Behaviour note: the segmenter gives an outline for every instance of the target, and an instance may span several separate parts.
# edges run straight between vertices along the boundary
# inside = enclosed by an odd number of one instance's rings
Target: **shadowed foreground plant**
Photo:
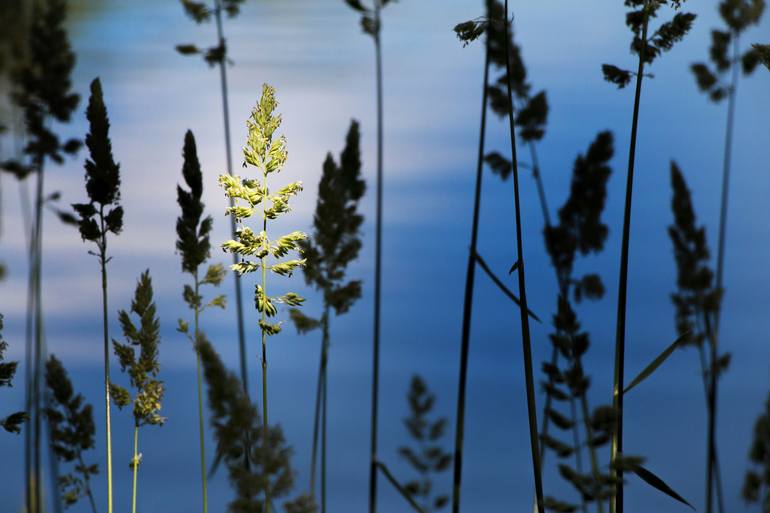
[[[723,294],[724,259],[725,253],[734,117],[737,88],[741,67],[744,75],[750,75],[760,62],[760,53],[754,46],[741,55],[740,36],[749,26],[758,24],[765,7],[765,0],[723,0],[717,8],[728,30],[711,30],[712,41],[709,53],[714,69],[704,63],[695,63],[691,67],[700,90],[708,94],[712,101],[719,102],[726,97],[728,101],[723,161],[719,223],[716,261],[715,290]],[[715,372],[707,390],[709,420],[708,425],[707,495],[706,512],[711,513],[714,483],[720,512],[724,511],[721,486],[721,478],[715,432],[717,419],[717,385]],[[711,355],[712,362],[716,362],[716,342],[719,336],[721,301],[717,301],[712,317],[713,341]],[[732,53],[728,50],[732,44]]]
[[[119,311],[119,320],[127,343],[113,342],[115,353],[119,360],[123,372],[128,374],[130,386],[135,390],[133,398],[126,389],[113,383],[110,384],[115,403],[120,409],[133,403],[134,430],[133,445],[133,455],[130,464],[133,474],[132,497],[132,513],[136,513],[137,481],[139,466],[142,456],[138,449],[138,436],[140,427],[147,425],[163,425],[166,419],[160,416],[161,404],[164,392],[164,383],[156,378],[159,372],[158,352],[160,324],[156,312],[151,279],[148,269],[140,276],[131,305],[131,312],[137,316],[139,324],[135,325],[127,311],[123,310]]]
[[[76,139],[62,141],[54,130],[54,123],[68,123],[79,102],[79,96],[71,91],[71,73],[76,61],[65,28],[67,0],[46,0],[33,3],[27,44],[22,53],[25,57],[11,75],[13,102],[22,114],[26,136],[22,159],[5,162],[1,166],[22,180],[32,173],[36,174],[34,209],[29,248],[29,265],[25,357],[26,365],[25,408],[32,418],[25,432],[25,493],[26,510],[30,513],[39,513],[42,507],[41,482],[41,385],[44,361],[42,294],[43,206],[52,199],[44,196],[45,167],[48,160],[61,165],[66,154],[75,155],[82,143]],[[21,201],[28,201],[25,194]],[[36,483],[33,494],[32,482]]]
[[[759,503],[763,513],[770,513],[770,397],[765,402],[765,409],[755,421],[753,437],[749,452],[749,459],[751,467],[745,474],[742,495],[746,503]]]
[[[636,83],[630,141],[622,233],[618,292],[613,395],[613,404],[616,414],[616,426],[613,431],[611,452],[612,467],[617,486],[610,508],[612,513],[623,513],[623,468],[615,464],[618,455],[623,453],[623,395],[622,390],[624,382],[627,289],[630,230],[636,143],[642,85],[646,65],[651,65],[658,56],[669,50],[687,34],[696,16],[690,13],[676,13],[670,20],[659,25],[658,29],[650,35],[649,26],[650,19],[658,16],[660,8],[669,3],[675,8],[679,8],[682,0],[626,0],[626,5],[631,8],[626,17],[626,24],[633,34],[630,50],[639,58],[636,73],[605,63],[602,68],[605,79],[623,89],[635,75]]]
[[[198,159],[195,138],[189,129],[185,135],[183,154],[184,161],[182,172],[188,191],[177,185],[177,201],[181,209],[181,215],[177,218],[176,227],[177,237],[176,248],[181,255],[182,270],[193,277],[193,285],[185,284],[183,290],[183,298],[193,312],[194,326],[191,335],[188,322],[180,319],[178,325],[178,331],[186,334],[195,351],[195,343],[200,333],[200,315],[205,309],[213,306],[224,308],[227,300],[224,295],[218,295],[205,304],[199,288],[204,285],[219,286],[225,277],[225,268],[220,264],[210,265],[202,279],[199,275],[199,269],[210,257],[210,241],[209,237],[213,222],[210,216],[203,217],[205,206],[201,200],[203,189],[202,173]],[[204,425],[202,379],[200,357],[196,351],[196,372],[198,407],[198,421],[203,513],[207,513],[208,509],[207,476],[204,434]]]
[[[261,97],[247,121],[248,137],[244,151],[244,166],[255,166],[261,173],[261,178],[244,178],[228,175],[220,175],[219,182],[224,189],[226,196],[233,200],[234,206],[227,209],[227,213],[235,218],[240,228],[236,232],[236,240],[230,240],[222,244],[223,249],[239,257],[239,261],[231,267],[239,274],[246,274],[261,270],[261,282],[255,286],[255,306],[260,315],[259,325],[262,345],[262,400],[264,431],[262,438],[269,441],[266,338],[278,334],[281,329],[281,322],[273,323],[267,321],[277,314],[277,303],[293,307],[300,306],[305,300],[292,291],[279,296],[269,297],[267,290],[267,270],[279,276],[290,277],[296,269],[304,265],[305,259],[280,260],[290,252],[300,250],[299,243],[306,238],[304,233],[295,230],[272,241],[268,236],[268,222],[290,211],[289,200],[302,190],[302,182],[292,182],[271,193],[268,184],[268,176],[281,171],[288,157],[285,136],[276,137],[275,131],[281,126],[281,116],[275,113],[277,102],[274,88],[264,83]],[[256,233],[243,222],[256,214],[261,218],[260,231]],[[270,513],[270,489],[265,488],[264,513]],[[271,255],[275,263],[268,263]]]
[[[721,300],[721,288],[713,284],[714,274],[709,265],[710,256],[704,227],[696,225],[696,219],[690,192],[680,169],[673,161],[671,167],[671,181],[673,193],[671,205],[674,221],[668,230],[673,246],[678,271],[677,278],[677,291],[670,296],[676,308],[676,323],[678,333],[689,333],[683,344],[697,347],[708,413],[706,504],[708,511],[712,509],[713,485],[715,484],[719,506],[722,510],[722,494],[715,435],[716,383],[720,375],[727,369],[730,359],[730,353],[719,354],[717,345],[716,322]]]
[[[0,314],[0,387],[11,387],[13,379],[16,373],[18,362],[8,362],[4,360],[4,354],[8,346],[8,344],[2,336],[2,332],[4,324],[4,319],[2,314]],[[27,412],[19,411],[0,419],[0,425],[5,431],[18,434],[21,430],[21,426],[28,418]]]
[[[95,428],[92,407],[81,394],[75,392],[66,370],[58,359],[52,355],[46,363],[46,382],[49,392],[45,413],[50,425],[50,435],[54,454],[63,463],[69,463],[73,465],[71,473],[59,476],[59,486],[62,492],[62,498],[66,507],[73,506],[83,497],[87,497],[93,513],[97,511],[91,488],[91,476],[98,475],[98,467],[97,463],[87,464],[84,458],[84,452],[94,448]]]
[[[183,55],[201,55],[206,63],[211,67],[219,66],[220,78],[227,173],[233,175],[232,163],[227,78],[227,63],[233,64],[228,58],[227,46],[223,26],[223,12],[230,18],[236,17],[240,12],[241,5],[246,0],[213,0],[213,8],[209,7],[206,2],[201,2],[193,0],[180,0],[186,14],[198,24],[207,23],[214,19],[217,30],[217,45],[207,48],[200,48],[193,44],[181,44],[176,46],[176,50]],[[234,273],[235,293],[241,377],[243,389],[248,393],[248,379],[245,335],[240,274]],[[231,217],[231,233],[234,238],[236,234],[236,218]],[[237,255],[233,254],[233,264],[237,263]],[[233,206],[232,198],[229,207]]]
[[[289,463],[291,449],[286,445],[281,427],[272,427],[265,431],[257,409],[245,394],[238,379],[226,369],[208,340],[201,333],[197,343],[197,350],[200,356],[208,389],[208,401],[211,414],[210,422],[217,444],[213,470],[222,462],[227,467],[228,477],[237,497],[227,506],[230,513],[266,513],[267,497],[272,500],[286,495],[292,487],[294,476]],[[287,513],[310,513],[314,511],[312,498],[304,497],[287,506]],[[243,465],[244,455],[248,451],[249,468]]]
[[[770,71],[770,44],[753,44],[752,46],[755,51],[760,62]]]
[[[604,406],[591,412],[587,395],[591,380],[584,374],[582,360],[590,345],[589,333],[582,331],[571,298],[578,304],[583,299],[597,300],[604,296],[604,287],[599,274],[587,274],[578,278],[573,276],[575,258],[579,255],[585,256],[603,251],[609,228],[600,220],[605,204],[607,182],[611,173],[609,162],[614,154],[613,138],[611,132],[601,132],[592,143],[585,155],[579,155],[575,162],[569,196],[558,213],[558,224],[546,226],[544,232],[547,249],[557,276],[559,291],[557,298],[557,312],[553,318],[554,333],[549,336],[554,349],[564,359],[564,367],[558,367],[558,358],[542,364],[546,380],[542,384],[550,399],[543,413],[558,430],[571,434],[572,442],[566,443],[544,431],[540,435],[544,447],[554,452],[562,460],[574,455],[576,462],[576,469],[564,462],[558,465],[561,476],[573,486],[580,495],[583,512],[587,510],[587,503],[595,502],[598,512],[604,512],[604,503],[611,495],[611,477],[602,470],[596,450],[608,443],[611,430],[611,408]],[[576,511],[579,506],[547,496],[546,505],[554,511]],[[590,458],[590,473],[583,473],[582,466],[581,423],[583,427],[586,448]],[[566,403],[569,408],[568,413],[557,406]]]
[[[112,513],[112,441],[111,437],[109,339],[107,269],[107,264],[111,259],[107,254],[107,233],[118,235],[123,229],[123,210],[119,203],[120,197],[120,166],[114,160],[109,132],[110,125],[99,78],[93,80],[90,87],[91,91],[86,116],[89,122],[89,133],[85,136],[90,158],[85,161],[86,189],[90,202],[72,205],[80,217],[78,224],[82,239],[96,244],[97,252],[88,254],[96,255],[100,266],[102,298],[104,390],[105,396],[107,484],[108,490],[108,513]]]
[[[445,433],[447,422],[446,418],[429,419],[429,417],[435,405],[436,396],[430,392],[422,378],[416,375],[411,380],[407,398],[411,415],[404,419],[405,426],[415,443],[415,447],[403,446],[399,447],[399,453],[419,475],[419,479],[407,482],[404,487],[408,494],[422,506],[422,511],[428,513],[439,511],[449,503],[449,494],[434,495],[432,476],[448,470],[452,460],[452,455],[444,450],[440,443]]]
[[[314,219],[314,231],[312,237],[299,242],[299,246],[306,261],[303,271],[306,282],[323,293],[323,311],[320,319],[308,317],[296,308],[289,311],[299,333],[306,333],[317,328],[322,329],[322,341],[315,409],[310,476],[310,495],[315,496],[316,461],[320,416],[321,446],[321,512],[325,513],[326,494],[327,372],[330,341],[330,319],[331,309],[338,316],[347,312],[361,295],[361,280],[345,281],[347,266],[357,258],[362,244],[359,232],[364,217],[358,212],[358,204],[364,193],[366,186],[360,175],[361,168],[359,124],[352,120],[346,139],[346,144],[337,164],[329,152],[324,160]]]

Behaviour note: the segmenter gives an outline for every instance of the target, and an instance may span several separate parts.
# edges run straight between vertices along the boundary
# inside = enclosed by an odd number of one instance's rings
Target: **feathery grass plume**
[[[375,272],[373,328],[373,358],[370,447],[369,496],[368,512],[376,513],[377,483],[377,455],[378,433],[379,389],[380,320],[381,314],[382,223],[383,211],[383,155],[384,151],[383,132],[383,84],[381,30],[381,10],[396,0],[371,0],[371,6],[365,5],[364,0],[344,0],[347,5],[361,16],[360,21],[363,32],[372,37],[375,51],[375,64],[377,123],[376,191],[375,238]]]
[[[710,255],[706,239],[705,228],[697,225],[690,192],[680,169],[673,161],[671,167],[671,179],[673,194],[671,206],[675,221],[668,229],[672,243],[678,271],[677,280],[677,291],[671,296],[676,309],[676,323],[678,333],[689,333],[682,345],[692,345],[698,349],[708,416],[708,434],[706,497],[707,510],[711,511],[714,491],[721,511],[722,507],[721,477],[715,433],[716,406],[716,384],[720,375],[727,369],[730,359],[730,353],[718,354],[716,326],[721,301],[722,289],[714,283],[714,273],[709,265]]]
[[[126,343],[121,343],[113,339],[113,347],[123,372],[128,374],[130,386],[135,390],[133,398],[128,390],[114,383],[110,383],[112,397],[119,409],[132,405],[134,421],[133,456],[129,464],[133,474],[132,499],[132,513],[136,513],[137,482],[138,470],[142,457],[138,449],[138,434],[141,427],[147,425],[163,425],[166,419],[160,415],[164,390],[164,383],[158,379],[159,368],[158,349],[160,341],[160,326],[153,297],[152,281],[148,269],[140,275],[131,305],[131,311],[138,319],[138,325],[134,324],[128,311],[120,310],[118,315]]]
[[[289,464],[291,449],[286,445],[281,427],[271,427],[265,431],[258,410],[246,395],[238,378],[227,370],[208,340],[201,333],[197,342],[197,350],[200,355],[208,391],[208,401],[211,414],[210,422],[217,443],[214,470],[221,462],[227,467],[229,481],[235,490],[236,497],[228,506],[229,513],[266,513],[267,496],[273,500],[288,494],[293,484],[294,475]],[[301,498],[287,506],[287,513],[313,513],[312,500]],[[250,452],[248,459],[251,464],[248,468],[243,464],[246,451]]]
[[[627,299],[628,261],[636,143],[642,85],[642,81],[645,74],[645,66],[652,64],[657,57],[671,49],[691,28],[695,15],[691,13],[677,12],[670,20],[660,24],[655,31],[650,31],[650,20],[658,16],[662,7],[669,5],[675,9],[681,7],[682,0],[626,0],[625,4],[631,9],[626,16],[626,24],[633,34],[630,50],[637,56],[637,69],[636,73],[606,63],[602,67],[605,80],[623,89],[634,77],[636,82],[629,151],[621,246],[620,266],[618,292],[613,397],[613,406],[616,411],[616,427],[613,431],[611,454],[615,479],[618,483],[610,507],[611,513],[623,513],[623,468],[615,464],[618,455],[623,453],[623,393],[625,356],[626,308]]]
[[[176,46],[176,50],[182,55],[200,55],[209,66],[219,68],[227,174],[233,175],[230,128],[229,97],[227,78],[227,64],[233,64],[228,55],[228,50],[224,31],[223,12],[229,18],[235,18],[240,12],[241,6],[246,0],[213,0],[213,9],[205,2],[190,0],[180,0],[185,13],[197,24],[215,22],[217,33],[217,44],[207,48],[201,48],[193,44],[181,44]],[[241,282],[239,273],[234,273],[236,312],[238,327],[238,337],[241,380],[244,389],[248,395],[248,378],[244,320]],[[237,230],[236,217],[231,217],[231,233],[234,238]],[[233,254],[233,265],[238,262],[237,255]],[[233,207],[232,198],[229,207]]]
[[[751,74],[760,62],[761,54],[754,46],[742,53],[740,45],[741,34],[752,25],[758,24],[765,7],[765,0],[722,0],[717,8],[725,25],[724,30],[712,30],[709,54],[711,65],[701,62],[692,64],[691,68],[700,90],[708,95],[712,101],[717,102],[727,98],[727,114],[722,169],[722,178],[716,262],[715,288],[723,293],[723,283],[730,181],[736,96],[738,83],[741,69],[745,76]],[[708,393],[709,403],[708,454],[707,496],[706,507],[707,513],[711,513],[713,506],[713,492],[715,487],[720,512],[724,511],[721,486],[721,475],[714,432],[718,408],[717,403],[717,392],[716,371]],[[716,342],[719,337],[720,315],[721,308],[718,302],[713,317],[713,328],[714,344],[711,359],[716,362]]]
[[[756,53],[757,57],[762,64],[770,70],[770,44],[753,44],[752,47]]]
[[[2,314],[0,314],[0,387],[11,387],[13,379],[16,373],[18,362],[7,362],[4,358],[4,354],[8,346],[8,344],[2,336],[2,332],[4,324],[4,319]],[[18,434],[21,430],[21,426],[28,418],[27,412],[19,411],[0,419],[0,425],[5,431]]]
[[[587,396],[590,380],[584,373],[582,359],[591,344],[589,334],[582,331],[573,304],[584,299],[597,300],[604,296],[604,287],[599,274],[588,274],[577,278],[573,276],[574,261],[578,255],[585,255],[602,252],[609,228],[600,220],[605,204],[607,182],[611,173],[609,162],[614,154],[613,135],[607,131],[598,134],[585,155],[578,156],[575,162],[569,196],[558,213],[558,224],[546,226],[544,232],[547,249],[557,276],[559,291],[557,299],[557,312],[553,318],[554,333],[549,336],[555,352],[562,357],[565,366],[559,367],[557,358],[543,364],[543,369],[546,379],[542,384],[549,398],[544,409],[544,416],[559,430],[571,435],[572,441],[568,444],[543,430],[540,434],[544,452],[548,448],[561,460],[574,456],[576,461],[575,469],[565,462],[559,464],[560,475],[572,485],[580,495],[582,511],[587,511],[587,504],[594,501],[600,513],[604,511],[604,503],[611,495],[611,476],[602,472],[596,450],[609,443],[610,426],[607,421],[608,407],[600,407],[591,412]],[[578,505],[547,496],[546,504],[549,509],[560,511],[577,511]],[[583,426],[585,443],[590,459],[590,472],[585,473],[582,468],[581,418]],[[568,408],[566,414],[559,404]]]
[[[25,496],[26,510],[31,513],[37,513],[42,506],[41,488],[32,484],[41,482],[41,438],[42,378],[44,361],[43,320],[41,297],[43,207],[49,201],[44,194],[44,173],[47,161],[62,163],[65,155],[74,155],[82,145],[78,139],[61,140],[55,129],[55,124],[68,123],[79,101],[79,96],[72,92],[71,73],[76,61],[65,28],[67,0],[45,0],[33,4],[26,46],[21,53],[25,56],[11,73],[12,101],[22,114],[26,139],[21,158],[3,162],[0,166],[22,180],[35,172],[36,178],[29,248],[29,274],[28,278],[26,362],[28,367],[25,379],[25,407],[32,419],[25,431]],[[29,202],[25,194],[21,203]]]
[[[82,498],[87,497],[93,513],[97,511],[91,488],[91,476],[98,475],[98,465],[86,463],[83,453],[94,448],[95,423],[94,424],[92,407],[80,393],[76,393],[66,370],[60,361],[52,354],[46,364],[46,382],[49,392],[45,413],[49,423],[54,454],[63,463],[72,464],[72,471],[59,477],[59,484],[65,506],[69,507],[74,505]]]
[[[182,270],[193,277],[193,285],[185,284],[183,288],[183,298],[193,313],[193,330],[190,334],[189,322],[179,319],[178,330],[186,335],[196,350],[195,344],[200,332],[200,314],[209,307],[225,308],[226,297],[220,294],[204,304],[204,299],[200,291],[201,286],[208,285],[219,286],[225,277],[225,268],[220,264],[209,265],[203,277],[200,276],[200,266],[206,262],[210,255],[210,234],[213,223],[211,216],[203,217],[205,206],[201,199],[203,191],[203,180],[194,137],[189,129],[185,135],[183,154],[184,163],[182,169],[182,174],[189,191],[177,185],[177,201],[181,209],[181,213],[176,222],[177,241],[176,248],[181,255]],[[199,441],[203,513],[207,513],[208,509],[207,476],[204,431],[202,376],[200,357],[196,352],[196,371],[198,406]]]
[[[294,231],[271,240],[268,234],[268,222],[290,211],[289,199],[302,191],[302,183],[298,181],[290,183],[271,193],[268,183],[268,177],[281,171],[288,157],[285,136],[276,136],[276,130],[281,126],[281,115],[274,113],[278,104],[273,86],[263,84],[261,97],[247,121],[248,137],[244,151],[244,167],[253,166],[259,170],[261,177],[245,178],[229,175],[220,175],[219,182],[228,197],[233,200],[234,206],[227,208],[227,214],[235,218],[239,227],[236,233],[236,240],[229,240],[222,244],[222,248],[238,257],[239,261],[231,268],[241,275],[261,271],[261,282],[255,286],[255,306],[260,315],[259,326],[261,334],[262,362],[263,439],[269,441],[267,373],[267,337],[277,335],[281,330],[281,322],[267,322],[276,315],[278,303],[292,307],[300,306],[305,300],[293,291],[274,297],[268,296],[267,285],[268,270],[279,276],[291,277],[294,272],[305,264],[305,259],[281,259],[293,251],[300,251],[300,242],[306,238],[305,233]],[[256,215],[261,218],[259,233],[244,225],[244,221]],[[270,513],[270,488],[265,488],[264,511]]]
[[[311,237],[298,243],[306,262],[303,270],[305,281],[323,294],[323,311],[319,319],[307,316],[297,309],[290,310],[291,318],[300,334],[319,328],[323,330],[315,408],[310,478],[310,494],[315,497],[315,483],[320,411],[326,412],[327,400],[327,371],[330,340],[330,314],[332,309],[336,315],[344,314],[361,295],[361,280],[346,281],[347,266],[358,257],[361,246],[360,229],[364,217],[358,212],[358,206],[366,187],[361,175],[360,140],[359,123],[353,120],[346,137],[346,144],[337,164],[329,152],[324,162],[314,217],[314,232]],[[325,513],[326,483],[326,439],[327,427],[324,414],[320,427],[321,437],[321,512]]]
[[[85,163],[85,187],[90,202],[72,205],[79,217],[77,222],[82,239],[94,243],[97,249],[96,253],[88,252],[97,256],[100,268],[102,299],[103,348],[103,360],[106,432],[106,453],[108,504],[108,513],[112,513],[112,453],[110,395],[111,390],[110,375],[107,264],[111,259],[108,255],[108,234],[118,235],[123,229],[123,209],[120,205],[120,165],[114,160],[109,132],[110,124],[100,81],[97,77],[91,82],[89,99],[86,115],[89,122],[89,132],[86,136],[86,145],[89,150],[89,157]]]
[[[765,402],[764,410],[755,421],[753,437],[749,452],[749,459],[751,467],[745,474],[742,495],[746,503],[757,503],[761,505],[761,510],[766,513],[770,510],[770,461],[768,457],[770,453],[770,397]]]
[[[452,460],[452,454],[445,451],[441,445],[441,441],[445,434],[447,418],[430,419],[430,415],[435,405],[436,397],[428,388],[423,379],[417,375],[413,375],[407,397],[410,413],[403,421],[415,445],[414,447],[404,446],[399,447],[399,453],[419,475],[418,479],[407,482],[404,487],[407,492],[422,508],[423,512],[429,513],[443,509],[449,502],[449,494],[434,494],[433,476],[448,470]]]

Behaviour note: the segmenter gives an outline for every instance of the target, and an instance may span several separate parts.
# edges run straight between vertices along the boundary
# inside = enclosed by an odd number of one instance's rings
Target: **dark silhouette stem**
[[[199,292],[200,288],[200,284],[197,266],[193,275],[195,291],[196,305],[194,311],[194,337],[196,357],[196,371],[198,411],[199,445],[201,472],[202,502],[203,513],[208,513],[207,479],[205,447],[205,428],[204,417],[202,375],[202,367],[201,358],[197,346],[200,336],[200,321],[199,321],[201,309]]]
[[[382,229],[383,145],[383,109],[381,44],[380,43],[381,24],[380,16],[381,0],[374,0],[374,20],[376,29],[374,37],[376,68],[377,138],[376,228],[375,255],[374,317],[373,336],[373,362],[372,385],[370,459],[369,506],[369,513],[376,513],[377,483],[377,471],[378,413],[379,382],[380,321],[381,299],[381,251]]]
[[[215,15],[219,45],[223,50],[221,59],[219,63],[221,92],[223,113],[225,143],[227,170],[228,174],[233,176],[231,152],[231,144],[229,114],[228,89],[226,68],[227,60],[226,43],[224,35],[221,12],[222,8],[219,0],[214,0],[215,7],[214,11]],[[240,367],[241,378],[244,390],[247,396],[249,395],[248,384],[247,363],[241,281],[239,273],[233,273],[235,284],[236,314],[237,314]],[[230,216],[231,230],[234,238],[237,229],[235,216]],[[230,208],[234,205],[233,198],[228,196]],[[238,262],[237,254],[233,253],[233,264]]]
[[[611,469],[616,479],[616,487],[614,496],[610,506],[611,513],[623,513],[623,471],[615,466],[618,455],[623,453],[623,400],[626,314],[629,246],[634,169],[639,110],[644,73],[645,53],[649,20],[648,4],[645,2],[643,9],[644,17],[642,32],[642,44],[639,55],[630,142],[626,188],[622,237],[618,294],[614,377],[613,402],[616,418],[616,425],[612,435],[611,458]]]
[[[517,232],[516,237],[518,260],[519,297],[521,304],[520,313],[525,376],[527,395],[527,403],[531,450],[537,508],[539,513],[544,513],[544,507],[537,421],[537,414],[535,397],[528,310],[526,293],[525,270],[518,174],[518,164],[516,150],[516,136],[513,109],[510,54],[509,48],[510,40],[509,34],[511,26],[505,19],[504,24],[505,49],[506,61],[506,79],[509,111],[508,111],[511,152],[512,173],[514,185],[515,215]],[[504,10],[506,18],[508,14],[508,0],[504,1]]]
[[[99,256],[101,276],[103,312],[103,328],[104,372],[106,436],[107,461],[108,513],[112,513],[113,507],[112,480],[112,452],[110,398],[110,375],[109,352],[108,311],[107,272],[106,273],[107,253],[107,243],[103,204],[99,211],[100,216],[101,240],[99,244],[99,248],[100,252]]]
[[[486,120],[488,93],[488,77],[490,64],[489,45],[488,40],[486,44],[482,95],[481,116],[478,149],[470,248],[468,256],[464,297],[460,360],[456,414],[453,481],[452,498],[452,513],[460,513],[460,498],[462,475],[462,465],[467,377],[474,281],[480,207],[480,195],[483,172]]]
[[[42,273],[42,247],[44,172],[42,159],[37,167],[38,178],[36,186],[35,207],[35,238],[34,271],[35,276],[34,285],[34,353],[35,358],[33,375],[34,375],[32,390],[34,417],[33,425],[34,439],[33,451],[34,493],[34,503],[35,511],[39,513],[43,512],[42,493],[41,428],[41,396],[40,391],[43,361],[43,342],[42,295],[41,291]]]

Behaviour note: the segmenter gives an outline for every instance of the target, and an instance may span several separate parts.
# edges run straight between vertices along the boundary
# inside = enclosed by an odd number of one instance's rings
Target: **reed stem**
[[[628,270],[629,246],[635,156],[640,102],[644,72],[645,56],[649,19],[649,6],[646,1],[643,8],[644,16],[642,32],[642,46],[639,51],[639,55],[630,142],[622,237],[618,294],[613,399],[613,405],[616,417],[616,426],[612,435],[611,458],[611,470],[614,474],[617,483],[613,500],[610,505],[610,513],[623,513],[623,471],[615,466],[618,455],[623,453],[623,402],[626,314]]]
[[[460,513],[460,498],[462,475],[462,464],[464,437],[464,426],[468,363],[474,282],[475,278],[477,241],[480,212],[480,195],[483,172],[487,106],[488,98],[488,79],[490,63],[489,44],[487,39],[485,50],[485,56],[480,125],[474,199],[473,216],[471,232],[471,239],[467,265],[463,310],[463,317],[461,341],[460,364],[456,413],[454,461],[452,500],[452,513]]]
[[[382,70],[381,43],[380,45],[381,21],[380,16],[381,0],[374,0],[374,20],[376,28],[374,36],[376,75],[377,141],[376,213],[374,309],[373,344],[373,362],[371,418],[370,461],[369,502],[369,513],[376,513],[377,483],[377,465],[379,376],[380,326],[381,296],[381,260],[382,224],[383,150],[383,115]]]
[[[136,513],[137,482],[139,462],[138,449],[138,441],[139,425],[135,424],[134,432],[133,455],[133,461],[132,469],[133,473],[132,488],[132,513]]]
[[[518,266],[519,298],[521,303],[520,312],[527,398],[527,403],[531,450],[535,489],[539,513],[544,513],[542,478],[540,462],[539,441],[537,429],[537,417],[531,349],[531,343],[525,279],[525,262],[523,244],[519,188],[518,165],[516,149],[516,136],[513,109],[513,100],[511,80],[510,43],[510,25],[506,19],[504,23],[505,50],[506,60],[506,78],[508,101],[508,113],[511,150],[511,159],[514,190]],[[508,17],[508,0],[504,0],[504,16]]]
[[[207,486],[207,478],[205,448],[203,399],[202,380],[202,368],[200,355],[197,349],[197,344],[200,334],[199,326],[200,306],[196,303],[194,314],[194,332],[196,347],[196,372],[197,386],[198,408],[199,440],[201,475],[203,513],[208,513]],[[197,267],[194,274],[195,297],[199,298],[199,291],[200,285]]]
[[[99,255],[101,276],[103,312],[103,338],[104,360],[103,358],[104,372],[105,402],[106,436],[107,456],[106,460],[107,464],[108,511],[108,513],[112,513],[113,507],[112,466],[112,451],[110,397],[110,376],[109,353],[108,308],[107,275],[106,269],[107,257],[106,258],[107,246],[106,231],[104,217],[104,208],[102,204],[100,208],[101,240],[99,244],[100,255]]]

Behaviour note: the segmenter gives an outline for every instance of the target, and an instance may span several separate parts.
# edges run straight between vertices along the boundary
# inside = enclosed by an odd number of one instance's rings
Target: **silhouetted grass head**
[[[23,113],[27,136],[27,142],[23,150],[31,162],[13,161],[3,163],[3,167],[20,178],[39,170],[46,158],[61,164],[65,154],[75,154],[82,144],[78,139],[70,139],[63,143],[51,128],[48,120],[53,119],[60,122],[68,122],[79,101],[79,96],[72,92],[71,73],[75,63],[75,58],[65,28],[67,0],[45,0],[34,4],[25,52],[26,57],[12,73],[13,92],[12,99]]]
[[[286,444],[280,427],[270,427],[268,441],[264,439],[261,419],[257,409],[246,395],[239,379],[226,369],[210,342],[200,335],[196,346],[201,358],[208,391],[208,399],[211,415],[210,420],[217,446],[213,470],[222,462],[227,467],[229,479],[236,492],[236,497],[230,504],[228,510],[233,513],[245,513],[262,512],[264,492],[269,489],[271,499],[285,496],[292,488],[294,476],[289,463],[291,450]],[[248,450],[249,466],[244,466],[244,456]],[[290,513],[309,511],[305,509],[295,509]],[[297,507],[309,505],[297,503]]]
[[[720,15],[726,26],[724,30],[712,30],[709,54],[711,65],[703,62],[695,63],[690,67],[700,90],[708,95],[712,101],[718,102],[727,97],[731,86],[724,75],[730,70],[733,60],[733,56],[730,51],[730,47],[740,35],[744,31],[752,25],[758,25],[765,7],[765,0],[723,0],[718,7]],[[739,60],[744,75],[750,75],[762,60],[762,50],[754,45],[741,54],[736,56]]]
[[[186,15],[198,24],[210,22],[213,19],[219,19],[223,11],[230,19],[236,17],[240,12],[241,7],[245,0],[218,0],[214,2],[214,8],[211,8],[208,2],[200,2],[192,0],[180,0]],[[225,63],[230,62],[227,56],[227,48],[223,36],[218,42],[218,44],[207,48],[200,48],[193,44],[181,44],[174,47],[181,55],[200,55],[209,66],[220,64],[224,65]]]
[[[674,221],[668,230],[673,247],[677,268],[677,283],[678,291],[671,296],[676,308],[677,332],[692,334],[687,340],[697,345],[702,344],[706,338],[703,326],[697,325],[698,314],[713,315],[719,306],[719,291],[714,289],[713,280],[714,274],[709,263],[710,256],[704,226],[698,226],[690,192],[680,168],[672,160],[670,169],[673,194],[671,204]]]
[[[108,231],[118,235],[123,228],[123,208],[119,205],[120,195],[120,165],[114,161],[109,133],[110,124],[106,107],[104,103],[101,81],[97,78],[92,81],[90,88],[91,92],[86,113],[89,124],[89,132],[86,137],[86,143],[90,156],[85,163],[86,190],[89,197],[89,203],[77,204],[72,205],[81,218],[77,221],[82,239],[99,243]]]
[[[760,503],[763,511],[770,509],[770,397],[765,403],[765,409],[757,419],[755,423],[753,438],[748,456],[752,466],[746,473],[742,490],[742,496],[747,503]]]
[[[185,190],[181,186],[177,186],[177,201],[181,209],[181,215],[177,218],[176,227],[177,236],[176,247],[182,257],[182,270],[189,273],[195,273],[198,267],[209,258],[211,248],[209,237],[213,223],[211,216],[203,217],[205,206],[201,199],[203,191],[202,173],[197,154],[196,142],[192,132],[188,130],[185,135],[183,151],[183,164],[182,173],[189,190]]]
[[[2,335],[4,320],[3,315],[0,313],[0,387],[8,387],[12,386],[12,381],[16,373],[18,362],[6,362],[4,359],[4,354],[7,349],[8,345]],[[0,418],[0,425],[5,431],[20,434],[21,426],[28,418],[28,413],[20,411],[12,414],[4,418]]]
[[[44,412],[48,420],[51,445],[55,456],[59,461],[72,464],[71,472],[60,475],[58,484],[62,492],[62,498],[66,506],[71,506],[90,493],[89,478],[98,473],[98,465],[84,463],[83,452],[94,448],[95,427],[92,408],[81,394],[75,392],[67,372],[60,361],[52,355],[46,363],[45,378],[48,390],[46,405]]]

